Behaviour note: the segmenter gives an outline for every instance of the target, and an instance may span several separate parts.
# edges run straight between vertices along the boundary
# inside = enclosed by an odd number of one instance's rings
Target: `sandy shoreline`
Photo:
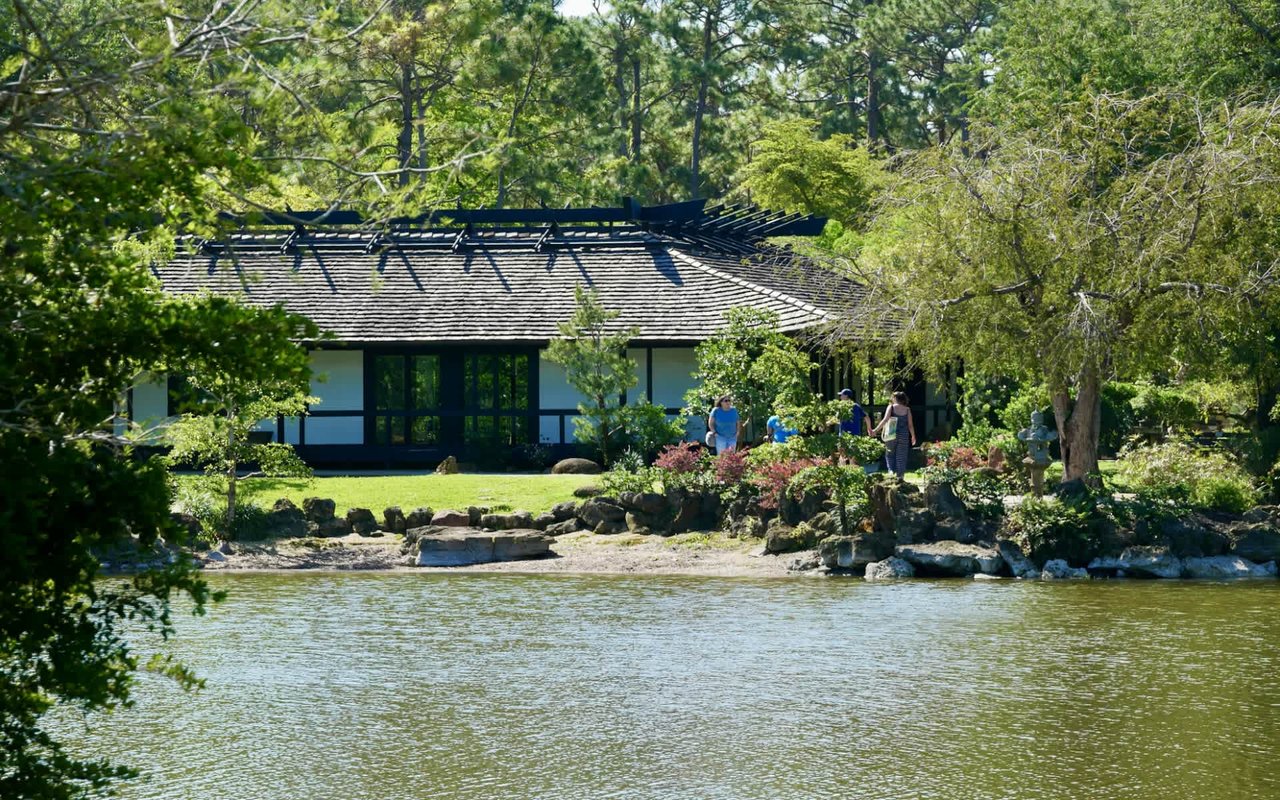
[[[401,536],[368,538],[353,535],[334,539],[287,539],[258,543],[233,543],[227,556],[200,557],[206,571],[281,571],[304,570],[335,571],[472,572],[698,575],[725,577],[785,577],[805,574],[790,568],[794,562],[808,558],[810,553],[796,553],[779,556],[763,554],[760,540],[741,541],[717,534],[697,533],[666,537],[629,534],[598,536],[584,532],[558,537],[552,547],[555,557],[459,567],[408,567],[400,550]]]

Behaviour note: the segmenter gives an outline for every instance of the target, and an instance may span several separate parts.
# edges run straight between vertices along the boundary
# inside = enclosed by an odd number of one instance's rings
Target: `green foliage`
[[[1157,444],[1137,444],[1126,448],[1120,455],[1116,478],[1128,489],[1150,497],[1196,508],[1240,513],[1259,502],[1259,495],[1250,478],[1241,466],[1224,452],[1197,448],[1184,440],[1173,439]]]
[[[742,189],[750,193],[754,201],[767,208],[818,215],[858,229],[865,225],[875,196],[884,181],[880,165],[864,148],[859,147],[852,136],[838,133],[826,139],[815,138],[815,123],[801,120],[784,120],[767,126],[752,158],[743,170]]]
[[[1007,440],[1013,434],[1009,430],[994,427],[986,418],[979,418],[974,421],[967,421],[962,424],[950,441],[957,445],[970,448],[980,455],[984,457],[991,447],[996,446]]]
[[[574,420],[578,440],[592,442],[599,450],[603,461],[607,466],[611,461],[615,439],[624,431],[626,416],[620,402],[621,395],[637,383],[634,361],[625,355],[626,344],[638,333],[635,327],[620,329],[612,323],[620,312],[606,310],[600,303],[597,292],[577,286],[575,290],[575,311],[570,319],[558,325],[562,337],[552,341],[546,351],[546,358],[564,368],[567,382],[588,400],[578,405],[579,415]]]
[[[646,466],[642,453],[630,449],[623,452],[614,462],[611,467],[600,475],[600,482],[605,495],[616,498],[624,492],[640,493],[654,491],[656,483],[661,480],[661,471],[655,468]]]
[[[1102,545],[1096,511],[1091,497],[1080,503],[1065,503],[1053,498],[1025,497],[1021,503],[1009,513],[1008,522],[1014,532],[1013,540],[1037,563],[1041,564],[1050,559],[1064,559],[1073,566],[1083,566],[1098,554]]]
[[[819,489],[826,491],[835,506],[842,533],[847,534],[853,533],[860,521],[870,513],[870,501],[868,489],[869,480],[865,472],[858,466],[844,466],[836,464],[822,464],[804,469],[791,478],[788,490],[794,495],[810,490]]]
[[[651,461],[664,447],[677,443],[684,437],[686,430],[686,417],[682,414],[669,420],[665,407],[650,402],[642,396],[638,402],[626,404],[620,411],[622,421],[623,435],[629,447],[642,455],[645,461]]]
[[[996,519],[1004,514],[1004,497],[1011,493],[1009,481],[986,470],[978,469],[964,472],[955,483],[954,488],[957,495],[971,513],[981,518]]]
[[[745,425],[751,425],[756,441],[764,436],[764,423],[775,406],[803,403],[808,395],[808,377],[812,364],[810,357],[789,337],[777,330],[778,319],[775,313],[749,308],[733,308],[725,312],[726,327],[718,333],[698,345],[695,352],[698,364],[692,376],[699,385],[686,395],[687,411],[692,416],[704,416],[718,397],[724,394],[732,395]]]

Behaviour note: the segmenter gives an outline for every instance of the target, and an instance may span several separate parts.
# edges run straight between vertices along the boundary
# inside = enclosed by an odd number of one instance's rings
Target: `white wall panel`
[[[696,366],[693,348],[653,348],[653,401],[666,407],[684,407],[684,393],[696,384],[691,375]]]
[[[364,423],[362,417],[308,417],[305,424],[306,445],[349,444],[364,444]]]
[[[364,353],[358,350],[317,350],[311,352],[311,366],[313,373],[310,390],[312,395],[321,398],[321,402],[315,408],[326,411],[363,410],[364,390]],[[308,433],[312,426],[308,421]]]

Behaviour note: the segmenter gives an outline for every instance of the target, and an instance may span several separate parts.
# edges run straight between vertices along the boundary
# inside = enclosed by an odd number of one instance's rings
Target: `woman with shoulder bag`
[[[907,404],[909,399],[903,391],[893,392],[891,405],[887,407],[881,422],[872,430],[872,435],[879,435],[886,446],[886,464],[889,471],[894,472],[901,480],[905,475],[910,451],[917,443],[911,411]]]

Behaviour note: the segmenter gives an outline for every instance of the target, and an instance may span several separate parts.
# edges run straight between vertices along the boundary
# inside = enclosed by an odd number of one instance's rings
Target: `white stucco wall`
[[[691,376],[696,366],[696,361],[693,348],[653,348],[653,394],[652,401],[667,407],[684,407],[684,394],[697,384]]]
[[[357,415],[363,411],[364,391],[364,353],[359,350],[318,350],[311,353],[311,367],[313,372],[310,393],[322,401],[312,407],[317,410],[358,412],[350,417],[309,417],[306,421],[306,445],[332,444],[364,444],[364,417]],[[287,419],[285,429],[286,441],[292,443],[298,442],[298,425],[296,419]]]

